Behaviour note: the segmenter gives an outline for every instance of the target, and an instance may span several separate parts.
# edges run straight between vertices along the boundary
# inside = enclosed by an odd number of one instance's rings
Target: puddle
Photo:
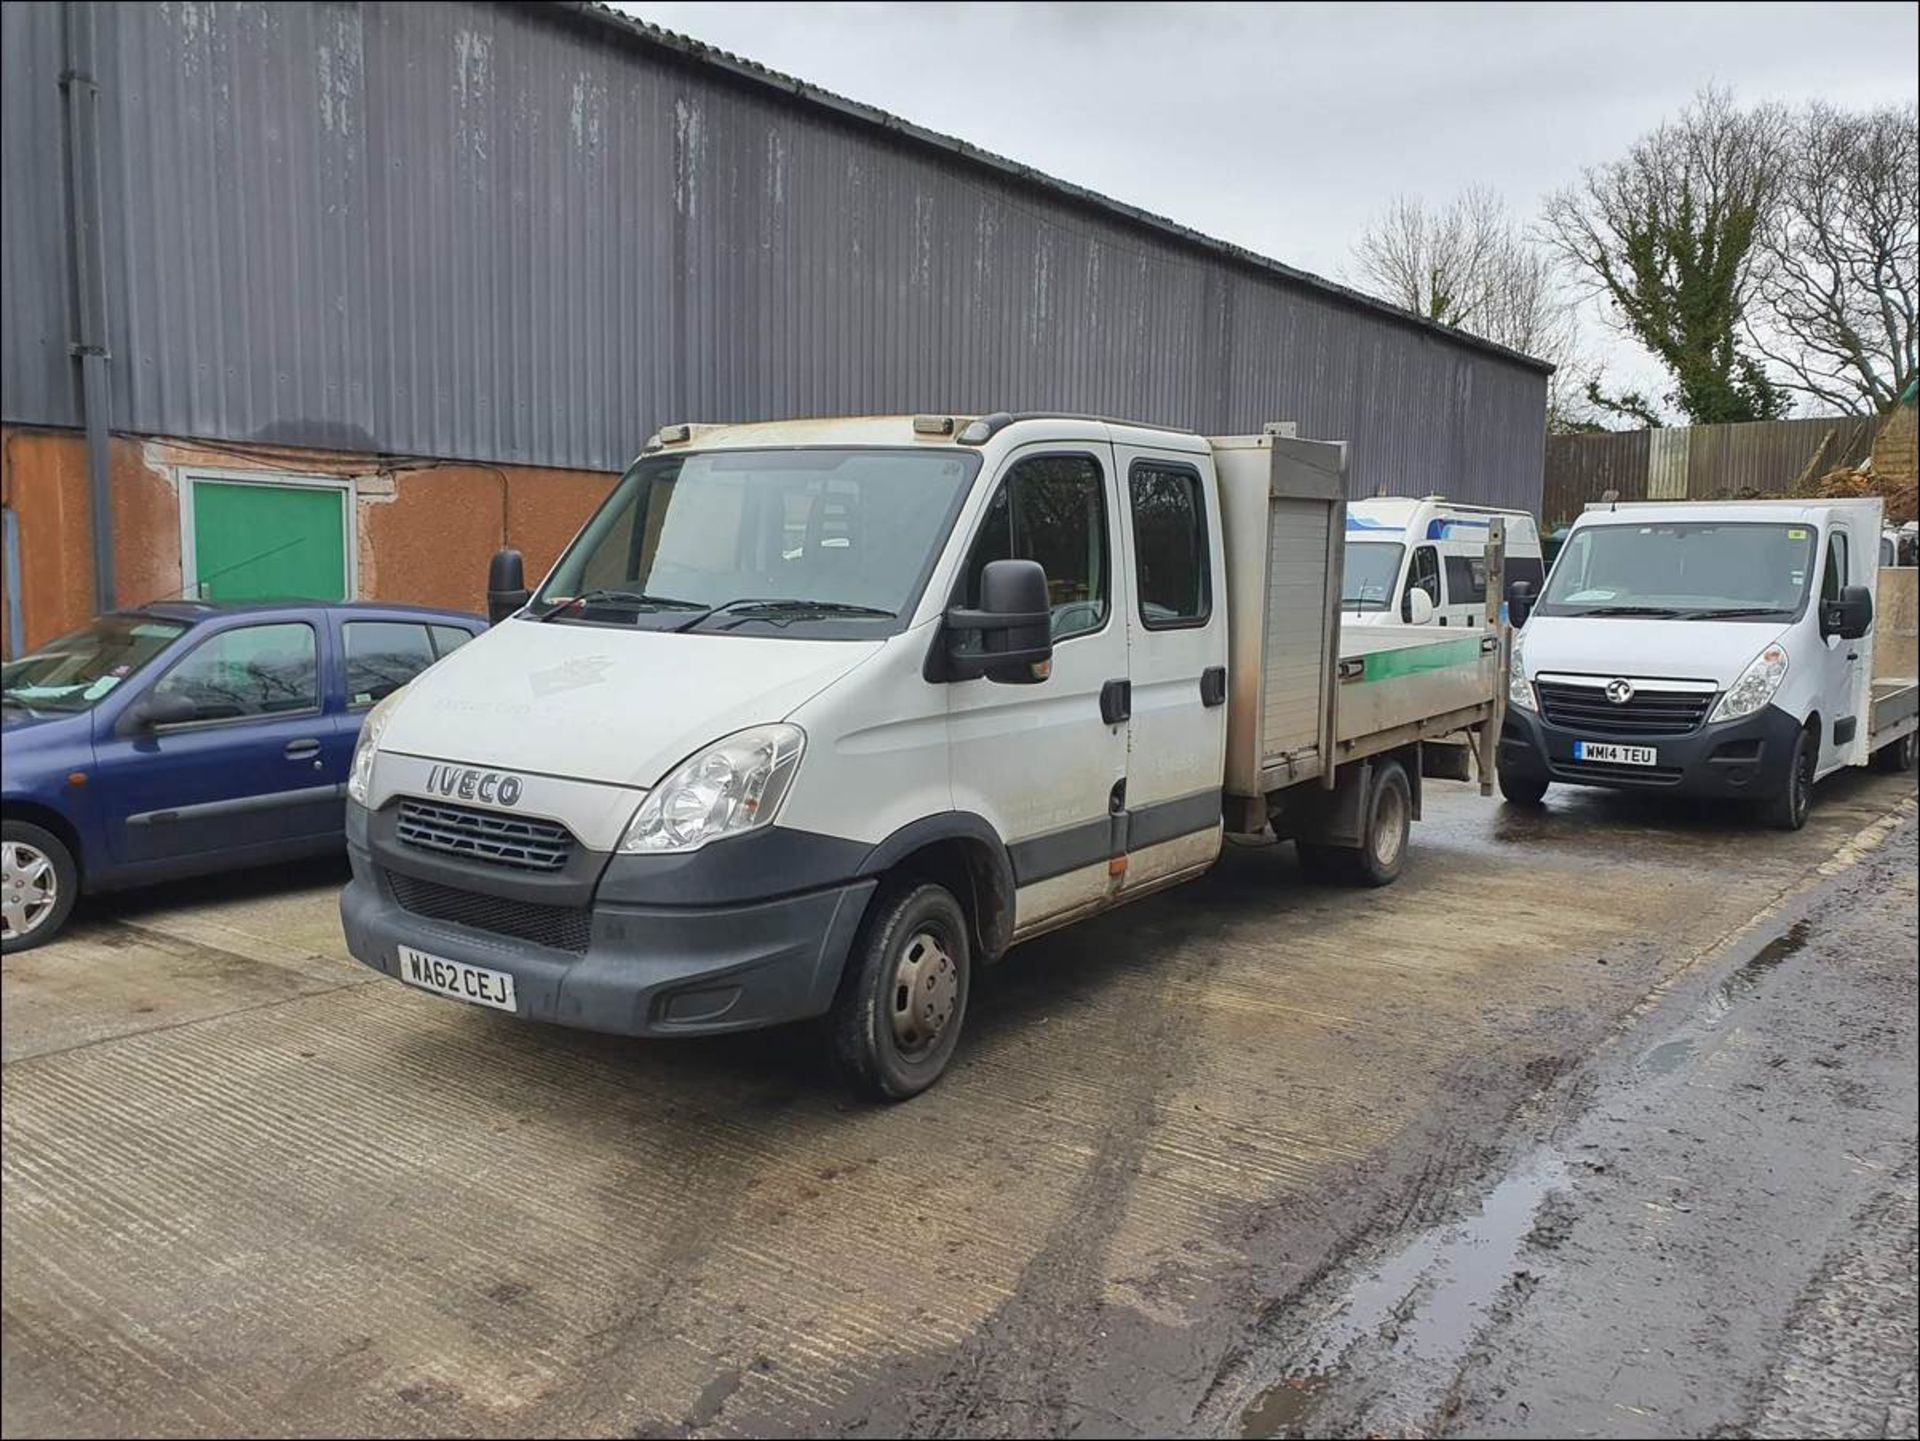
[[[1288,1379],[1270,1388],[1262,1394],[1243,1412],[1240,1435],[1245,1438],[1263,1438],[1284,1437],[1296,1434],[1310,1418],[1330,1378],[1322,1374]]]
[[[1653,1048],[1642,1060],[1641,1065],[1659,1075],[1672,1074],[1691,1060],[1697,1049],[1696,1041],[1686,1038],[1682,1038],[1663,1043]]]
[[[1781,935],[1770,941],[1716,988],[1705,1007],[1711,1019],[1718,1020],[1730,1011],[1742,1000],[1754,994],[1765,977],[1790,957],[1804,948],[1811,936],[1811,923],[1804,919],[1794,923]]]
[[[1241,1436],[1263,1438],[1298,1434],[1311,1420],[1320,1400],[1351,1351],[1373,1337],[1385,1347],[1385,1354],[1366,1356],[1364,1370],[1377,1370],[1390,1358],[1396,1370],[1424,1373],[1442,1383],[1457,1367],[1513,1272],[1545,1196],[1565,1184],[1565,1163],[1553,1152],[1538,1152],[1494,1187],[1473,1216],[1432,1228],[1350,1282],[1333,1315],[1314,1326],[1291,1351],[1285,1369],[1288,1379],[1262,1393],[1241,1415]]]
[[[1701,1047],[1701,1032],[1717,1026],[1744,1001],[1754,996],[1767,976],[1806,945],[1813,935],[1810,922],[1803,919],[1769,942],[1708,994],[1700,1007],[1698,1019],[1687,1023],[1683,1030],[1692,1031],[1655,1046],[1643,1056],[1638,1064],[1656,1074],[1671,1075],[1692,1060]]]

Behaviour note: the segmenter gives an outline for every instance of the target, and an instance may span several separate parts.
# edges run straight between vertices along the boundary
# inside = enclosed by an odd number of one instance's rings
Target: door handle
[[[1204,670],[1200,678],[1200,693],[1203,707],[1215,707],[1224,703],[1227,695],[1227,671],[1225,666],[1213,666]]]
[[[285,757],[291,760],[300,760],[316,757],[321,749],[319,739],[303,738],[288,742],[284,750]]]
[[[1122,679],[1106,681],[1100,693],[1100,706],[1103,722],[1109,725],[1115,725],[1130,719],[1131,707],[1131,690],[1130,681]]]

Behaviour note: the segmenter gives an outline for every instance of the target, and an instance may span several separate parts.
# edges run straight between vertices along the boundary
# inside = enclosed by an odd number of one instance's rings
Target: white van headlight
[[[1524,640],[1522,634],[1515,632],[1510,651],[1509,676],[1509,704],[1514,707],[1531,711],[1537,710],[1534,693],[1525,673],[1523,656]]]
[[[370,709],[363,720],[352,758],[347,786],[348,795],[351,800],[363,806],[367,805],[372,769],[381,736],[385,729],[392,709],[401,691],[396,689]]]
[[[743,832],[772,822],[796,772],[804,746],[804,734],[796,725],[775,724],[742,731],[718,741],[687,760],[646,796],[631,821],[619,847],[623,852],[653,854],[691,851],[719,837]]]
[[[1709,723],[1738,719],[1756,712],[1769,703],[1787,674],[1789,664],[1788,651],[1777,642],[1765,648],[1748,666],[1720,700],[1709,717]]]

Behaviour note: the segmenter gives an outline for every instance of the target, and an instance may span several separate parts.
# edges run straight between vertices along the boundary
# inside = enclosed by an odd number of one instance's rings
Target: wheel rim
[[[1902,769],[1912,769],[1916,761],[1916,751],[1920,746],[1920,734],[1910,733],[1901,741],[1900,761]]]
[[[6,939],[20,939],[37,930],[53,912],[58,899],[58,876],[50,857],[33,845],[11,840],[0,849],[0,932]]]
[[[1814,757],[1810,747],[1804,751],[1794,773],[1793,799],[1796,816],[1804,814],[1810,803],[1810,796],[1814,766]]]
[[[1401,852],[1405,803],[1399,791],[1391,786],[1380,789],[1376,803],[1373,836],[1373,850],[1377,863],[1383,867],[1392,867]]]
[[[952,1018],[959,992],[958,969],[947,947],[934,931],[925,929],[915,932],[902,947],[895,965],[888,1000],[893,1034],[898,1050],[906,1059],[915,1059],[934,1049]]]

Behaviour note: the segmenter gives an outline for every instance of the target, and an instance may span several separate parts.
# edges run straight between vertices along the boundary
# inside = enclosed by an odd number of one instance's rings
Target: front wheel
[[[860,1093],[879,1101],[903,1101],[921,1093],[939,1079],[953,1054],[965,1014],[970,982],[970,944],[966,917],[955,897],[942,885],[926,882],[883,888],[874,901],[848,963],[829,1021],[837,1068]]]
[[[13,954],[46,943],[58,933],[70,913],[78,890],[78,869],[67,846],[53,833],[24,821],[7,820],[0,824],[0,953]]]
[[[1764,817],[1768,825],[1781,830],[1796,831],[1804,827],[1810,811],[1817,753],[1817,742],[1813,732],[1803,729],[1796,737],[1783,787],[1777,795],[1761,803]]]
[[[1536,807],[1541,804],[1550,784],[1547,779],[1517,773],[1504,769],[1498,771],[1497,779],[1502,796],[1510,803],[1525,807]]]

